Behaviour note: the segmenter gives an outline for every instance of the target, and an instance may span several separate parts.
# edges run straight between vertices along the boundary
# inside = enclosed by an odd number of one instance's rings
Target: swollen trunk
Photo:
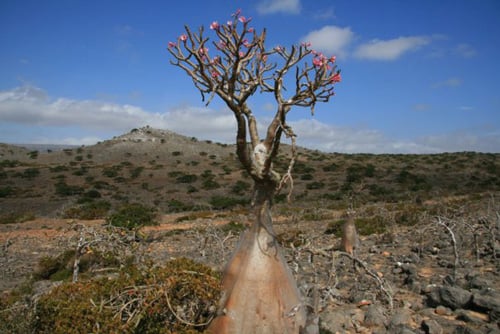
[[[251,229],[243,234],[239,244],[226,268],[223,280],[224,297],[221,303],[219,314],[210,325],[209,330],[215,334],[236,333],[240,334],[255,333],[263,334],[272,333],[297,333],[305,327],[306,315],[295,281],[283,257],[274,235],[270,213],[270,200],[256,202],[256,220]]]

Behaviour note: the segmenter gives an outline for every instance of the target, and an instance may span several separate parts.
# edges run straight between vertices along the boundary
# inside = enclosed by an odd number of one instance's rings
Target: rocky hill
[[[185,137],[169,131],[144,127],[91,146],[84,146],[53,151],[40,151],[4,144],[0,144],[0,212],[4,215],[23,215],[27,213],[37,216],[57,217],[63,215],[66,210],[76,205],[90,192],[114,208],[125,202],[139,202],[153,206],[165,213],[185,210],[217,208],[214,202],[221,202],[224,208],[249,201],[251,181],[241,169],[236,157],[234,145],[227,145]],[[294,206],[309,207],[310,203],[339,209],[371,203],[418,203],[456,196],[470,196],[500,190],[500,155],[469,152],[426,155],[412,155],[330,154],[301,148],[294,169]],[[277,171],[284,172],[288,166],[287,148],[285,144],[274,166]],[[276,198],[278,204],[286,197],[282,194]]]
[[[330,154],[301,148],[295,169],[291,204],[284,201],[289,188],[277,196],[273,213],[277,236],[307,304],[318,314],[323,333],[497,333],[500,312],[498,275],[500,268],[500,155],[469,152],[423,155]],[[186,257],[221,271],[238,241],[238,236],[253,221],[250,208],[251,180],[239,167],[234,146],[202,141],[162,130],[145,127],[91,146],[47,150],[0,144],[0,286],[3,293],[0,299],[0,331],[26,334],[37,298],[70,277],[76,249],[82,240],[94,242],[81,267],[81,280],[90,283],[95,276],[105,275],[112,282],[117,272],[132,264],[160,266],[171,260]],[[110,230],[105,219],[130,203],[138,203],[156,212],[158,225],[127,232]],[[361,242],[353,258],[338,251],[345,211],[353,210]],[[284,146],[274,166],[280,173],[287,169],[289,147]]]

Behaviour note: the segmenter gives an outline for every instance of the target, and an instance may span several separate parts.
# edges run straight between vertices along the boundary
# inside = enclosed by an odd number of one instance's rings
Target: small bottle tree
[[[256,220],[249,231],[243,235],[240,244],[227,266],[223,280],[224,298],[218,315],[209,328],[215,333],[298,333],[306,324],[306,313],[295,282],[278,247],[272,225],[271,210],[274,195],[291,179],[291,171],[296,158],[295,143],[295,134],[286,121],[289,112],[294,106],[310,108],[312,113],[317,102],[327,102],[334,94],[334,85],[342,80],[335,64],[335,56],[328,57],[311,49],[308,42],[286,48],[280,45],[269,49],[265,47],[266,29],[259,33],[250,25],[251,19],[243,16],[239,9],[226,24],[210,23],[211,37],[206,37],[204,27],[194,31],[185,25],[185,33],[179,36],[176,42],[169,42],[168,50],[173,57],[170,63],[183,69],[192,80],[194,85],[201,93],[202,99],[208,105],[215,96],[221,98],[233,113],[236,119],[236,149],[239,160],[254,182],[253,206]],[[267,93],[274,97],[276,104],[276,111],[263,138],[259,134],[255,117],[247,102],[256,93]],[[283,134],[292,140],[292,154],[287,171],[281,177],[273,168],[273,161],[277,155]]]

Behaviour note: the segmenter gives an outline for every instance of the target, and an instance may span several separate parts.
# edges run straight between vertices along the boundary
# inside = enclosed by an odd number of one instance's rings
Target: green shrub
[[[213,209],[220,210],[229,209],[238,205],[244,205],[248,204],[249,201],[247,199],[231,197],[219,196],[213,196],[210,200],[210,205],[211,205]]]
[[[309,173],[305,173],[307,174],[302,174],[300,177],[301,180],[310,181],[308,180],[313,180],[313,175]]]
[[[105,177],[113,178],[117,177],[120,170],[121,170],[122,166],[116,165],[114,166],[103,168],[102,173],[102,175],[107,176]]]
[[[74,185],[69,185],[64,182],[65,181],[60,181],[55,184],[55,191],[57,195],[62,196],[70,196],[82,194],[84,189],[82,187]]]
[[[315,190],[324,188],[325,184],[323,182],[319,181],[320,182],[313,182],[309,183],[306,185],[306,189],[311,190]]]
[[[34,159],[38,158],[38,156],[39,152],[35,150],[36,151],[31,151],[28,153],[27,153],[30,158],[30,159]]]
[[[168,211],[171,212],[182,212],[192,210],[192,206],[184,203],[180,201],[175,199],[172,199],[167,202],[168,207]]]
[[[212,179],[207,179],[203,181],[202,185],[202,189],[209,190],[216,189],[221,187],[219,183],[218,183]]]
[[[387,231],[388,224],[383,217],[377,215],[372,217],[366,218],[359,218],[355,219],[355,224],[360,235],[364,235],[379,234],[383,233]]]
[[[184,174],[182,175],[177,177],[176,179],[176,183],[191,183],[196,182],[197,178],[197,176],[193,174]]]
[[[246,230],[247,227],[243,224],[238,222],[232,221],[227,224],[222,226],[220,229],[223,232],[228,233],[230,232],[239,233],[245,230]]]
[[[217,303],[221,293],[218,275],[208,267],[186,259],[178,259],[168,262],[165,267],[147,268],[141,271],[135,267],[129,267],[116,278],[112,279],[106,278],[86,282],[68,283],[61,285],[39,298],[33,319],[34,332],[42,334],[111,333],[201,333],[215,313]]]
[[[37,168],[26,168],[21,175],[24,179],[25,178],[31,179],[36,177],[40,174],[40,170]]]
[[[157,224],[156,219],[156,213],[154,208],[148,207],[138,203],[131,203],[123,206],[115,213],[107,217],[106,222],[114,226],[127,228],[132,230],[138,228],[142,226],[155,225]]]
[[[327,234],[331,235],[332,234],[336,236],[337,237],[341,237],[342,235],[342,227],[346,221],[347,220],[342,219],[341,220],[337,220],[335,221],[329,222],[326,229],[324,233]]]
[[[35,219],[35,216],[30,212],[20,213],[16,212],[12,212],[10,213],[0,213],[0,224],[11,224],[22,223],[31,220]]]
[[[246,192],[251,188],[251,184],[247,182],[239,180],[235,183],[235,185],[231,188],[231,192],[237,195],[242,195]]]
[[[98,201],[91,200],[93,201],[87,201],[80,205],[74,206],[68,209],[64,212],[63,217],[67,219],[82,219],[87,220],[98,219],[102,219],[106,217],[112,205],[107,201],[102,200]]]
[[[130,177],[133,179],[138,178],[144,169],[144,167],[140,166],[135,168],[130,171]]]
[[[55,280],[62,280],[66,279],[70,277],[72,273],[71,268],[68,264],[74,258],[75,254],[75,250],[69,250],[62,253],[55,257],[47,256],[43,257],[39,260],[38,265],[33,275],[36,280],[46,280],[50,279]]]
[[[21,164],[18,160],[11,160],[8,159],[0,161],[0,167],[10,167],[10,168],[18,166]]]
[[[0,187],[0,198],[3,198],[8,197],[14,194],[14,188],[10,186],[6,186],[4,187]]]

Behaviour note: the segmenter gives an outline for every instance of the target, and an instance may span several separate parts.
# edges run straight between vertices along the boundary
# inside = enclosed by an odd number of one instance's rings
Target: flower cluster
[[[327,70],[328,71],[332,70],[333,66],[333,65],[336,61],[336,56],[332,56],[329,58],[324,55],[325,54],[312,50],[313,58],[312,62],[314,66],[318,69],[322,69],[323,68]],[[341,81],[341,76],[339,71],[337,71],[330,76],[329,81],[332,83],[336,83]]]

